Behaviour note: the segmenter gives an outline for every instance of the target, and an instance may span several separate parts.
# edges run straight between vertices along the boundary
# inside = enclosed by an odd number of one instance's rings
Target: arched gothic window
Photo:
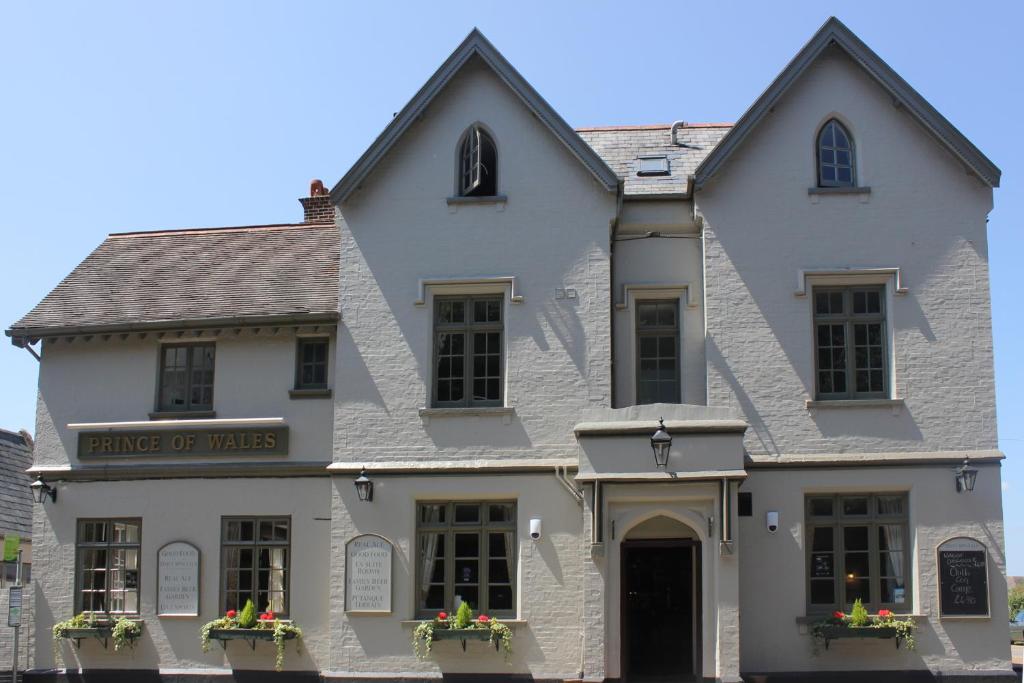
[[[459,196],[493,196],[497,194],[496,173],[496,149],[493,139],[479,125],[473,125],[465,133],[460,143],[460,151]]]
[[[852,187],[856,185],[856,175],[853,140],[844,126],[835,119],[831,119],[822,128],[819,134],[817,143],[818,171],[818,187]]]

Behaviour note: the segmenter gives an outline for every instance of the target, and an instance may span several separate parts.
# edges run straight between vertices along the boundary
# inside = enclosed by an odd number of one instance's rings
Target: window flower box
[[[467,642],[471,640],[493,643],[496,651],[500,651],[504,645],[504,654],[506,661],[510,660],[512,652],[511,642],[512,634],[511,629],[508,625],[484,615],[474,620],[468,603],[461,603],[458,614],[450,616],[444,612],[439,613],[436,618],[423,621],[413,630],[412,639],[413,648],[417,657],[424,658],[430,655],[434,641],[459,640],[464,652],[467,648]]]
[[[257,641],[272,641],[276,647],[275,670],[280,672],[283,668],[285,643],[290,640],[296,640],[296,648],[301,651],[302,630],[291,621],[276,618],[273,612],[268,611],[257,616],[251,600],[247,600],[246,604],[240,614],[230,609],[225,616],[205,624],[200,631],[200,637],[203,653],[209,650],[211,641],[217,641],[225,651],[227,642],[233,640],[246,641],[255,652]]]
[[[815,652],[818,652],[818,644],[823,643],[827,651],[832,640],[852,638],[859,639],[894,639],[897,650],[903,643],[908,650],[913,650],[915,646],[914,632],[915,626],[913,619],[909,617],[900,617],[888,610],[879,610],[878,615],[870,615],[863,606],[860,600],[856,600],[851,613],[836,612],[830,617],[811,625],[810,632],[815,641]]]
[[[896,639],[896,648],[899,648],[902,639],[895,627],[879,626],[856,627],[848,626],[825,626],[820,631],[820,637],[824,640],[825,648],[828,649],[831,640],[849,638],[872,639]]]
[[[82,613],[66,621],[55,624],[52,630],[54,641],[56,647],[56,641],[62,639],[74,641],[75,649],[80,649],[82,639],[94,639],[107,649],[112,639],[115,651],[134,646],[135,641],[140,637],[144,621],[140,619],[132,619],[123,617],[114,619],[104,618],[99,618],[95,615]]]

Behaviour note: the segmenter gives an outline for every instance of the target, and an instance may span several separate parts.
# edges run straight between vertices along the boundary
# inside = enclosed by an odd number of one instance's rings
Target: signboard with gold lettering
[[[91,431],[80,432],[78,439],[78,454],[79,458],[100,457],[167,456],[184,455],[288,455],[288,426],[273,426],[269,427],[171,429]]]
[[[200,552],[198,548],[186,542],[179,541],[166,544],[158,550],[157,605],[158,616],[189,616],[194,617],[199,615],[199,598]]]
[[[392,592],[392,564],[393,546],[391,542],[381,536],[374,534],[366,534],[350,539],[346,545],[346,564],[345,609],[351,613],[390,613]]]

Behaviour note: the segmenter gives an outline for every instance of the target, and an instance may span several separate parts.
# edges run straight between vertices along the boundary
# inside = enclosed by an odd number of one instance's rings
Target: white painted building
[[[42,344],[35,473],[60,494],[35,506],[36,680],[66,680],[63,669],[90,671],[100,680],[230,680],[233,671],[272,678],[273,644],[234,642],[202,652],[199,627],[250,598],[303,627],[302,652],[289,645],[284,665],[293,680],[488,678],[496,680],[1004,680],[1010,677],[985,225],[1000,171],[839,21],[830,19],[736,124],[679,124],[572,130],[479,32],[472,32],[330,192],[314,182],[302,224],[112,235],[35,309],[7,331],[16,345]],[[482,642],[437,641],[429,658],[416,658],[409,643],[416,623],[463,603],[511,624],[514,649],[510,662]],[[889,638],[816,639],[814,624],[857,600],[915,620],[916,649]],[[140,617],[144,632],[131,652],[115,652],[94,639],[50,647],[50,625],[89,609]],[[185,541],[198,553],[198,571],[177,598],[160,588],[160,548]],[[656,463],[650,439],[662,419],[672,440],[666,463]],[[364,569],[355,548],[389,557],[390,571]],[[361,500],[353,481],[362,472],[372,483],[372,500]]]

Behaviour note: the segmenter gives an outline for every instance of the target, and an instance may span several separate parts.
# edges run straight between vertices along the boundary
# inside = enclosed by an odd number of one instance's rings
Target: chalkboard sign
[[[940,617],[990,617],[987,560],[987,552],[985,546],[976,540],[968,538],[953,538],[939,545],[937,549],[940,608]]]

